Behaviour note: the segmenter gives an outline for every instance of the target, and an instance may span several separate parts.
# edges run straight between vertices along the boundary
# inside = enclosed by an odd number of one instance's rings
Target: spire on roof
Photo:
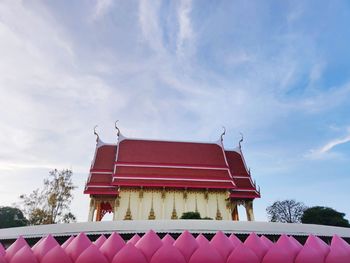
[[[223,142],[223,137],[226,133],[226,128],[223,126],[222,125],[223,131],[223,132],[220,137],[221,138],[221,142]]]
[[[96,142],[100,141],[99,140],[99,136],[96,130],[96,129],[98,126],[99,125],[95,125],[94,130],[94,134],[95,134],[97,138],[96,137]]]
[[[117,126],[117,122],[120,120],[116,120],[115,123],[115,128],[117,131],[117,135],[119,138],[120,134],[120,130]]]
[[[241,149],[241,143],[243,142],[244,136],[243,138],[243,134],[244,133],[240,132],[241,138],[239,142],[239,149]]]

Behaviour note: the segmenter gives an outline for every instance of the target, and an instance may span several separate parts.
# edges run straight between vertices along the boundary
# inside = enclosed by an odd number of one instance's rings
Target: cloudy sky
[[[0,0],[0,131],[0,205],[9,205],[18,201],[18,196],[39,187],[50,169],[72,168],[74,173],[74,181],[78,186],[72,208],[79,221],[87,221],[88,197],[82,194],[95,146],[93,128],[96,123],[101,137],[106,142],[116,142],[114,120],[119,119],[122,133],[129,137],[200,141],[216,141],[225,125],[227,130],[224,141],[225,147],[231,148],[237,145],[242,131],[245,138],[243,149],[247,163],[261,188],[262,198],[255,202],[256,220],[266,220],[265,208],[274,201],[293,198],[309,206],[318,205],[329,206],[346,213],[350,220],[350,120],[350,1],[194,1],[190,0],[168,1],[116,1],[108,0],[58,1]]]

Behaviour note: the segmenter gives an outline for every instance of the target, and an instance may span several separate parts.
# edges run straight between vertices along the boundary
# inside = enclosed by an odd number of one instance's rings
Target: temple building
[[[253,200],[260,197],[260,190],[252,180],[249,170],[246,165],[241,147],[242,137],[237,148],[230,150],[224,148],[223,140],[225,131],[217,142],[190,142],[168,141],[128,138],[122,135],[116,125],[118,138],[116,143],[104,143],[95,131],[97,138],[96,148],[89,175],[85,188],[84,193],[90,195],[90,207],[88,221],[101,221],[105,213],[113,213],[113,220],[130,220],[179,219],[184,212],[199,212],[202,217],[218,220],[239,220],[238,205],[244,206],[248,222],[254,220],[253,205]]]

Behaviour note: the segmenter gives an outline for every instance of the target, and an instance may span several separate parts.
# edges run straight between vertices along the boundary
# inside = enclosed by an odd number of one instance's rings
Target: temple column
[[[142,186],[139,192],[139,203],[138,208],[137,219],[142,220],[143,218],[142,219],[143,213],[143,200],[144,192]]]
[[[183,213],[187,212],[188,211],[187,208],[187,202],[188,196],[187,191],[186,189],[183,193],[184,205],[184,209]]]
[[[205,217],[209,217],[209,195],[208,190],[207,188],[204,194],[204,198],[206,203],[205,210]]]
[[[93,220],[94,213],[95,209],[95,202],[94,198],[90,198],[90,204],[88,218],[88,222],[92,222]]]
[[[162,204],[161,219],[165,219],[165,204],[166,192],[164,187],[161,194]]]
[[[244,205],[246,210],[247,220],[250,221],[254,221],[253,205],[253,201],[251,200],[247,201],[245,201]]]
[[[237,202],[233,202],[232,205],[232,220],[235,221],[239,221],[238,205]]]
[[[96,213],[95,221],[101,221],[101,201],[96,201],[96,205],[97,209],[95,210],[97,210]]]
[[[116,221],[117,219],[117,210],[119,206],[119,197],[116,197],[114,201],[113,214],[113,221]]]

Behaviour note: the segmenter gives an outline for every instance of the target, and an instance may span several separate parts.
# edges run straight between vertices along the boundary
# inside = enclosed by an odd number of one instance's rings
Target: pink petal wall
[[[243,244],[234,234],[228,237],[222,232],[217,232],[210,241],[205,236],[201,234],[195,238],[190,232],[184,231],[176,240],[168,234],[162,239],[152,230],[141,237],[136,234],[126,243],[118,233],[113,233],[107,238],[103,235],[93,242],[83,233],[69,239],[60,246],[52,235],[45,236],[31,248],[21,236],[6,250],[0,244],[0,263],[166,263],[268,263],[350,263],[350,246],[345,240],[338,236],[333,237],[330,246],[316,236],[310,235],[303,246],[296,239],[282,234],[276,242],[272,242],[264,236],[260,237],[252,232]]]

